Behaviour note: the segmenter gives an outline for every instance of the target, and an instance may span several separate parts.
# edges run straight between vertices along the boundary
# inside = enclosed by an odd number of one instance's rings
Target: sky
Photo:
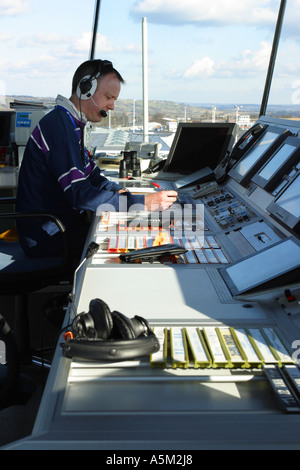
[[[163,100],[184,103],[234,103],[239,106],[244,103],[261,104],[279,8],[281,0],[101,0],[95,58],[110,59],[127,82],[121,89],[120,99],[142,100],[142,19],[147,18],[148,95],[150,100]],[[21,95],[56,97],[59,93],[69,98],[73,73],[81,63],[89,58],[96,1],[92,0],[0,0],[0,95]],[[270,95],[268,104],[300,104],[300,0],[288,0]]]

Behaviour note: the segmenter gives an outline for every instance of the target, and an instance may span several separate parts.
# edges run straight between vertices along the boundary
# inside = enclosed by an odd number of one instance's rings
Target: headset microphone
[[[95,102],[93,98],[94,97],[89,98],[91,99],[93,103],[97,108],[100,112],[101,116],[105,118],[106,116],[107,118],[107,113],[103,110],[101,110]]]

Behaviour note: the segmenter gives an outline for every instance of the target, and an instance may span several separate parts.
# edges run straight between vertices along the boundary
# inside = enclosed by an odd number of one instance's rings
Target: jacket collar
[[[84,114],[80,112],[70,100],[61,95],[58,95],[56,99],[56,105],[61,106],[71,113],[73,117],[81,123],[86,124],[87,120]]]

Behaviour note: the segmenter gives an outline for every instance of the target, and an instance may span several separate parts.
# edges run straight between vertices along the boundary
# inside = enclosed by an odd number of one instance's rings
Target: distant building
[[[119,156],[123,150],[124,151],[127,145],[131,143],[143,143],[143,132],[134,132],[128,128],[127,130],[121,129],[111,129],[100,127],[93,127],[87,132],[86,139],[86,144],[88,149],[95,157],[104,156]],[[174,137],[174,133],[167,134],[165,133],[154,132],[149,134],[148,139],[150,145],[158,144],[159,152],[161,156],[167,155],[168,153]]]
[[[250,115],[238,115],[237,119],[237,123],[240,127],[245,129],[251,126],[251,122]]]
[[[170,132],[175,133],[177,129],[178,125],[178,121],[174,119],[168,118],[163,118],[163,119],[165,122],[165,126],[168,132]]]

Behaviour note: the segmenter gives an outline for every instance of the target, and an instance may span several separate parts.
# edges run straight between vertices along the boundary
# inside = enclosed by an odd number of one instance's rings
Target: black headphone
[[[103,60],[97,59],[99,60],[94,60],[95,66],[94,72],[89,75],[85,75],[79,82],[76,89],[76,93],[78,97],[82,100],[87,100],[91,98],[94,94],[97,88],[97,80],[101,74],[102,70],[106,67],[113,67],[112,62],[107,60]]]
[[[111,312],[107,304],[102,299],[94,299],[89,303],[89,313],[82,313],[76,316],[72,324],[71,339],[68,333],[65,336],[66,342],[62,344],[63,352],[66,357],[90,360],[109,361],[120,361],[150,355],[158,351],[160,347],[159,342],[146,320],[138,315],[130,319],[120,312],[114,311]]]

